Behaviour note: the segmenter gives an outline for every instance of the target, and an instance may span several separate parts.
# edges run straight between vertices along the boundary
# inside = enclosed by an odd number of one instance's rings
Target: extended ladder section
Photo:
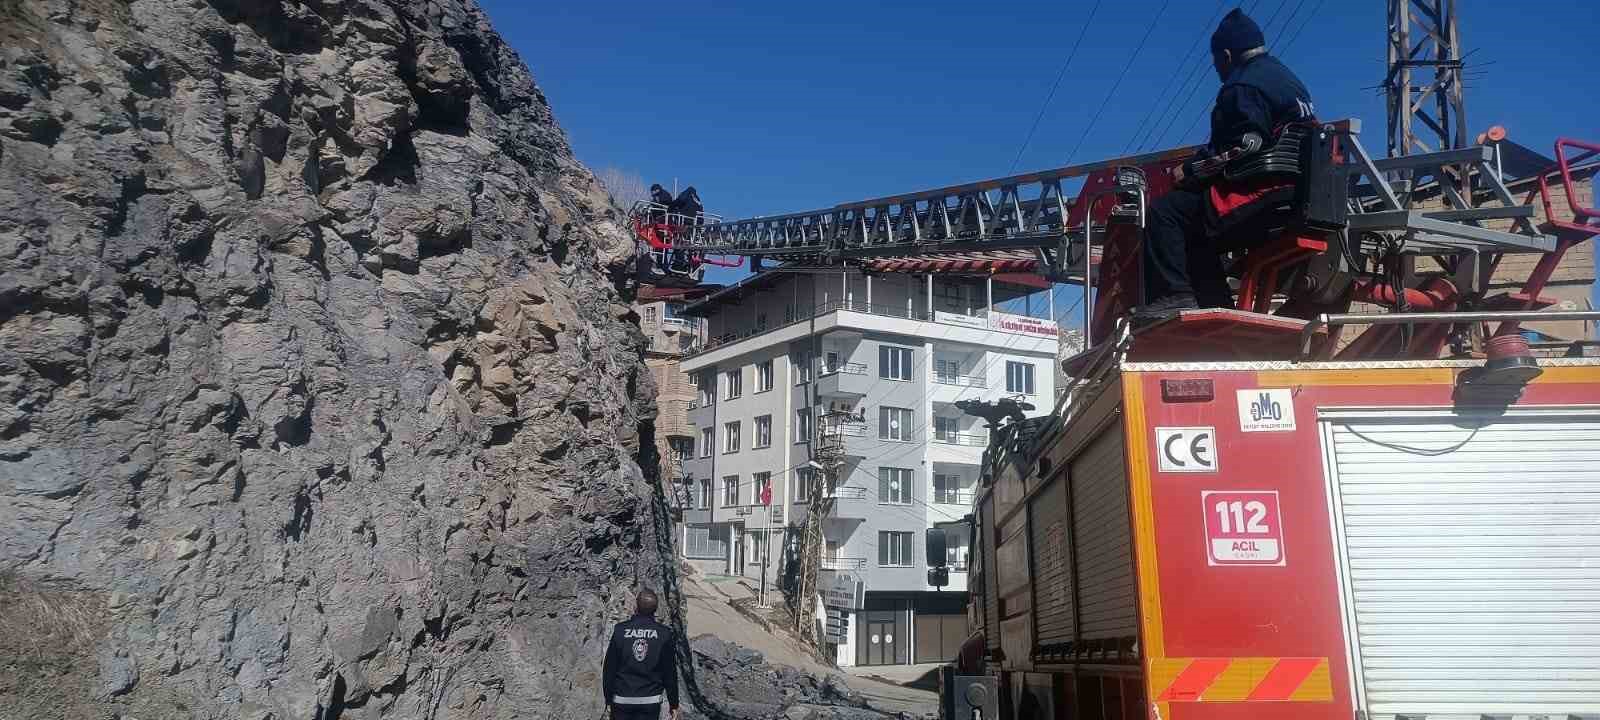
[[[1347,120],[1309,127],[1305,148],[1261,160],[1297,182],[1295,203],[1271,209],[1261,238],[1234,238],[1227,244],[1255,249],[1234,254],[1232,274],[1239,276],[1240,310],[1268,313],[1277,295],[1327,312],[1356,299],[1406,310],[1448,310],[1460,301],[1479,302],[1502,256],[1517,253],[1545,254],[1521,292],[1500,298],[1505,310],[1528,309],[1566,248],[1600,232],[1593,209],[1577,207],[1569,167],[1596,158],[1595,147],[1566,140],[1557,143],[1558,166],[1539,176],[1539,187],[1518,200],[1501,176],[1495,145],[1374,160],[1359,141],[1360,121]],[[1096,291],[1084,310],[1084,329],[1100,324],[1090,340],[1100,342],[1112,321],[1139,303],[1140,246],[1148,206],[1171,189],[1170,169],[1194,154],[1195,148],[1180,148],[838,205],[831,208],[774,216],[696,223],[671,246],[703,257],[717,255],[752,258],[752,268],[792,271],[856,268],[871,272],[993,272],[999,260],[1009,272],[1033,272],[1053,282],[1079,283]],[[1545,178],[1558,174],[1567,187],[1571,221],[1557,220]],[[1431,293],[1441,284],[1450,285],[1449,307],[1408,305],[1412,296]],[[1563,154],[1568,146],[1586,151],[1571,160]],[[1545,219],[1536,224],[1538,203],[1543,203]],[[1435,286],[1418,283],[1426,275]]]

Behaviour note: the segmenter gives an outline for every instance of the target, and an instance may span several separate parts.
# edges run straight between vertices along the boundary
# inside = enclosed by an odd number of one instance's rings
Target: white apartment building
[[[683,557],[709,572],[740,574],[778,584],[786,530],[794,537],[808,510],[804,479],[820,429],[827,430],[842,448],[843,467],[835,476],[833,509],[825,522],[825,573],[848,573],[865,580],[866,606],[850,615],[848,635],[836,651],[840,665],[899,664],[949,660],[966,636],[966,534],[957,532],[949,550],[950,582],[940,593],[927,584],[924,531],[938,523],[957,521],[969,513],[987,435],[983,422],[956,409],[958,400],[1021,396],[1034,405],[1033,415],[1050,413],[1055,395],[1058,331],[1054,321],[992,310],[995,304],[1049,289],[1040,280],[1026,286],[1016,277],[865,275],[858,273],[790,274],[767,271],[685,307],[684,315],[706,317],[708,341],[680,363],[697,391],[687,418],[695,446],[684,466],[695,506],[684,511]]]

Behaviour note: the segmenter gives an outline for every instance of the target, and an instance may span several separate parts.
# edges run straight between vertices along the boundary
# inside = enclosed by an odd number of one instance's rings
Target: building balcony
[[[867,365],[860,363],[840,363],[828,368],[824,363],[819,363],[818,372],[818,393],[823,396],[864,397],[874,382],[868,374]]]
[[[966,507],[971,507],[975,497],[974,492],[970,490],[950,491],[940,491],[936,489],[933,500],[933,504],[938,505],[950,505]]]
[[[987,382],[984,376],[941,374],[936,372],[933,380],[934,384],[940,385],[964,388],[987,388]]]
[[[735,357],[751,348],[799,340],[815,332],[851,329],[890,332],[923,337],[941,336],[953,342],[980,345],[1005,345],[1015,352],[1056,354],[1057,332],[1054,322],[996,313],[973,316],[943,312],[929,313],[899,305],[868,304],[859,302],[832,302],[786,314],[783,323],[720,333],[714,336],[704,332],[704,340],[684,354],[684,370],[691,372],[711,366],[724,359]],[[996,341],[996,335],[1027,337]],[[728,347],[754,340],[749,347]]]
[[[844,571],[856,571],[865,570],[867,566],[867,561],[865,558],[843,557],[823,557],[821,566],[823,570]]]
[[[936,444],[982,448],[988,445],[988,435],[948,432],[936,432],[931,442]]]

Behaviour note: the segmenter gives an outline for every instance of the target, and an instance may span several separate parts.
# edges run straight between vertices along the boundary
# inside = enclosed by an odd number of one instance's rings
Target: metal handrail
[[[988,443],[987,436],[963,433],[946,433],[940,434],[936,433],[933,442],[940,444],[976,447],[985,447]]]
[[[868,561],[864,558],[850,557],[834,557],[832,558],[824,557],[822,561],[822,568],[828,570],[850,570],[865,569]]]
[[[818,360],[819,366],[818,377],[824,377],[837,374],[860,375],[867,375],[867,367],[864,363],[846,362],[829,367],[825,360]]]
[[[934,504],[961,505],[971,505],[974,498],[974,491],[968,490],[960,490],[958,491],[934,492]]]
[[[947,374],[939,374],[936,372],[934,378],[934,383],[938,384],[962,387],[983,388],[987,388],[987,381],[985,377],[981,376],[971,376]]]
[[[1385,314],[1322,314],[1309,321],[1301,332],[1300,343],[1300,356],[1304,358],[1310,355],[1312,341],[1318,330],[1345,325],[1405,325],[1423,323],[1466,323],[1500,321],[1504,322],[1582,320],[1600,322],[1600,311],[1558,311],[1554,312],[1532,311],[1480,312],[1389,313]]]

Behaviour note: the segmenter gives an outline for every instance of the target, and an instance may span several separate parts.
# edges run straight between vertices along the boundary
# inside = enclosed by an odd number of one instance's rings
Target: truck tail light
[[[1212,379],[1162,379],[1161,384],[1162,401],[1170,403],[1205,402],[1214,400],[1214,388]]]

